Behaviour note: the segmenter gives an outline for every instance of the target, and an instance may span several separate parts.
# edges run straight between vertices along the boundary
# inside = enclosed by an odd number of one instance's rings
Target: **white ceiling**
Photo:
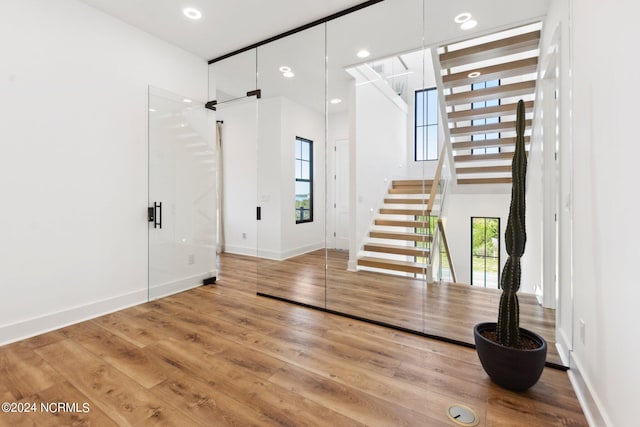
[[[79,0],[119,19],[208,60],[255,43],[361,3],[364,0],[173,0]],[[197,21],[189,20],[181,12],[186,7],[193,7],[202,11],[202,18]]]

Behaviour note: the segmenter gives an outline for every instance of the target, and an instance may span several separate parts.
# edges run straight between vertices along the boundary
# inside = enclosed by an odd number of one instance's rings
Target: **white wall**
[[[355,175],[355,208],[350,212],[356,225],[354,237],[350,251],[350,261],[355,260],[357,253],[380,206],[392,179],[406,176],[407,123],[407,114],[372,84],[366,84],[356,88],[355,121],[356,136],[353,154],[350,161]]]
[[[637,269],[640,235],[637,217],[637,189],[638,175],[637,160],[640,156],[637,132],[637,108],[640,91],[637,84],[637,44],[640,34],[636,21],[638,7],[635,1],[621,0],[613,3],[591,0],[572,1],[573,49],[573,98],[571,103],[573,116],[573,220],[574,348],[572,368],[577,368],[595,401],[591,409],[597,408],[608,426],[630,426],[629,411],[638,405],[637,385],[640,381],[638,326],[640,322],[640,289]],[[580,320],[585,324],[583,340],[580,331]]]
[[[19,2],[4,2],[0,22],[0,47],[3,57],[0,67],[0,132],[2,136],[0,162],[0,192],[3,197],[0,219],[0,281],[3,293],[0,303],[0,343],[6,343],[144,301],[147,297],[147,92],[150,85],[198,99],[206,97],[207,69],[205,61],[75,1],[23,0]]]

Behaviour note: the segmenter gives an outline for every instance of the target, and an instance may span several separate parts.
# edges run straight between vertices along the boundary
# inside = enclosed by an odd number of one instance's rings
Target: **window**
[[[472,90],[485,89],[500,86],[500,80],[493,80],[491,81],[476,83],[472,84]],[[472,109],[498,106],[501,103],[499,99],[476,102],[472,103]],[[496,153],[500,152],[499,147],[492,147],[490,148],[484,148],[472,149],[472,154],[476,155],[485,154]],[[472,125],[482,125],[499,123],[499,117],[492,117],[494,118],[478,119],[472,121]],[[488,134],[475,135],[471,138],[474,141],[497,139],[499,138],[499,133],[490,133]]]
[[[436,88],[417,90],[415,93],[415,111],[414,156],[414,161],[438,160],[438,94]]]
[[[500,244],[500,218],[475,217],[471,217],[471,284],[477,286],[482,286],[486,288],[499,288]]]
[[[296,223],[313,222],[313,141],[305,139],[300,137],[296,137],[295,156],[295,207]]]

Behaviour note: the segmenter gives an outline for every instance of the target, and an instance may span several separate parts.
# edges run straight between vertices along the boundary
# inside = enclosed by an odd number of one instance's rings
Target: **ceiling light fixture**
[[[288,78],[292,78],[296,75],[291,71],[285,71],[287,72],[283,72],[283,77]]]
[[[338,104],[342,102],[343,101],[339,98],[333,98],[335,99],[331,99],[330,102],[332,104]]]
[[[463,22],[460,26],[461,29],[464,30],[468,30],[473,28],[477,26],[478,22],[476,20],[470,19],[470,20]]]
[[[291,68],[287,66],[281,66],[279,69],[279,71],[283,73],[287,72],[291,72]]]
[[[193,101],[189,99],[184,98],[186,99],[183,99],[183,102],[186,103],[190,103]]]
[[[183,9],[183,14],[188,18],[193,20],[197,20],[201,19],[202,15],[202,13],[197,9],[190,7]]]
[[[471,13],[467,12],[466,12],[458,14],[454,19],[454,22],[458,24],[461,24],[470,20],[472,17]]]
[[[468,76],[470,78],[476,78],[480,76],[481,74],[480,72],[476,71],[469,73]]]
[[[360,58],[365,58],[371,55],[369,51],[365,49],[362,49],[357,52],[357,56]]]
[[[148,111],[151,112],[156,112],[157,110],[153,108],[149,108]]]

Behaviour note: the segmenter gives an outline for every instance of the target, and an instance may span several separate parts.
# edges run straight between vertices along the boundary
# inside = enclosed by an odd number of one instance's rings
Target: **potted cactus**
[[[520,287],[521,270],[520,259],[524,253],[526,240],[525,219],[525,184],[527,161],[524,145],[525,111],[524,103],[521,99],[517,104],[516,127],[516,146],[512,164],[512,188],[510,210],[505,235],[506,249],[509,256],[503,269],[501,280],[502,296],[501,294],[497,323],[481,323],[474,326],[474,338],[479,358],[483,367],[493,382],[505,388],[516,391],[526,390],[537,382],[545,365],[547,346],[546,341],[537,334],[519,327],[519,306],[517,292]]]

